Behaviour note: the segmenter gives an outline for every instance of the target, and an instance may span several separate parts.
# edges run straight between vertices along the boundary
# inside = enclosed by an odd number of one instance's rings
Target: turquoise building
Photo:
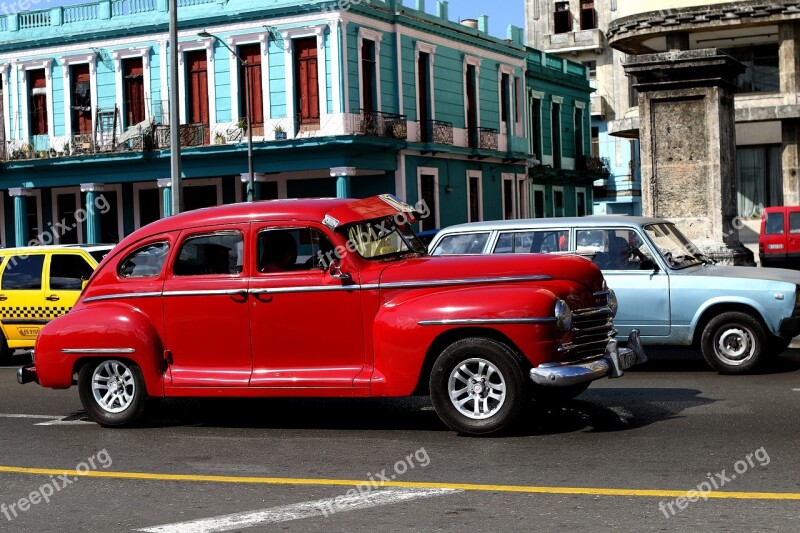
[[[178,80],[169,80],[168,0],[101,0],[95,3],[0,15],[0,239],[4,246],[44,243],[114,242],[143,225],[170,214],[169,145],[169,91],[179,90],[183,173],[180,195],[184,210],[246,200],[247,160],[246,107],[250,99],[257,199],[348,196],[360,197],[389,192],[412,203],[424,200],[432,212],[420,229],[432,229],[467,221],[590,213],[593,171],[590,160],[589,85],[586,67],[524,47],[521,29],[509,26],[508,40],[489,36],[487,17],[459,22],[449,21],[447,2],[437,1],[434,14],[428,14],[423,0],[406,7],[400,0],[342,1],[254,0],[179,0]]]

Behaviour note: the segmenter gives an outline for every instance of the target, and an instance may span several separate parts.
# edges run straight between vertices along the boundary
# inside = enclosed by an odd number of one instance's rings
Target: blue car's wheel
[[[767,344],[765,331],[760,321],[748,314],[741,312],[727,312],[714,317],[707,325],[702,333],[701,346],[704,358],[712,367],[721,373],[730,374],[740,374],[750,372],[763,361]]]

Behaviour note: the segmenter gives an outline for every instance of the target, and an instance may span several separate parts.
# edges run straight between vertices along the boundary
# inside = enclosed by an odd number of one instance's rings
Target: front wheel
[[[88,363],[80,369],[78,383],[80,399],[86,412],[98,423],[104,426],[123,426],[132,424],[143,414],[147,401],[147,395],[141,370],[136,364],[117,360],[102,360]]]
[[[766,335],[763,327],[760,322],[750,315],[742,312],[726,312],[712,319],[704,329],[701,340],[701,347],[703,355],[708,364],[721,373],[728,374],[742,374],[751,371],[763,361],[766,344]]]
[[[430,378],[430,389],[433,406],[441,420],[450,428],[461,433],[473,435],[484,435],[501,431],[511,426],[520,413],[527,399],[523,373],[517,355],[505,344],[487,338],[468,338],[453,343],[441,353],[434,364]]]

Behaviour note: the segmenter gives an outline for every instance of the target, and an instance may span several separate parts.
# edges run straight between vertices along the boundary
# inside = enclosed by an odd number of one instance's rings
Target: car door
[[[87,257],[78,252],[71,252],[67,253],[55,253],[51,254],[45,264],[45,276],[44,299],[43,306],[49,316],[55,318],[66,313],[73,307],[83,288],[83,282],[89,279],[96,265],[90,263]]]
[[[165,341],[171,365],[172,387],[247,387],[252,370],[248,303],[248,281],[244,268],[244,243],[246,226],[222,226],[182,233],[177,251],[172,257],[172,264],[164,282],[163,297]]]
[[[254,224],[250,246],[254,253],[250,254],[252,265],[250,318],[253,348],[253,375],[250,383],[252,387],[352,389],[354,380],[365,368],[365,352],[360,288],[357,279],[343,279],[335,277],[325,267],[331,262],[333,246],[330,237],[322,226],[312,224],[284,225]],[[296,247],[292,261],[281,260],[278,266],[273,258],[292,258],[292,252],[282,248],[293,243]],[[355,278],[358,273],[348,272]]]
[[[43,279],[43,272],[46,257],[45,253],[28,252],[6,256],[2,264],[3,271],[0,275],[0,315],[9,349],[32,346],[41,329],[50,319],[44,311],[42,304],[44,296]]]
[[[665,337],[669,335],[671,327],[670,302],[670,281],[668,273],[659,267],[649,243],[636,230],[627,228],[578,228],[575,233],[578,252],[592,259],[601,269],[609,287],[615,291],[620,308],[613,322],[621,337],[626,337],[632,329],[639,329],[642,337]]]

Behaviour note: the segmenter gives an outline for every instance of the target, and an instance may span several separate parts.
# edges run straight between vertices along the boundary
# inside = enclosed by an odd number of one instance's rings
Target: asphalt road
[[[143,428],[108,430],[86,421],[75,389],[55,391],[15,384],[15,365],[0,368],[0,531],[348,531],[364,530],[399,531],[800,531],[800,456],[797,452],[800,391],[800,350],[794,349],[760,375],[717,376],[690,352],[650,352],[652,362],[618,380],[599,381],[580,397],[559,407],[533,407],[522,427],[510,437],[464,438],[444,429],[426,399],[382,400],[189,400],[164,402]],[[388,480],[381,489],[361,484],[362,495],[347,495],[355,483]]]

